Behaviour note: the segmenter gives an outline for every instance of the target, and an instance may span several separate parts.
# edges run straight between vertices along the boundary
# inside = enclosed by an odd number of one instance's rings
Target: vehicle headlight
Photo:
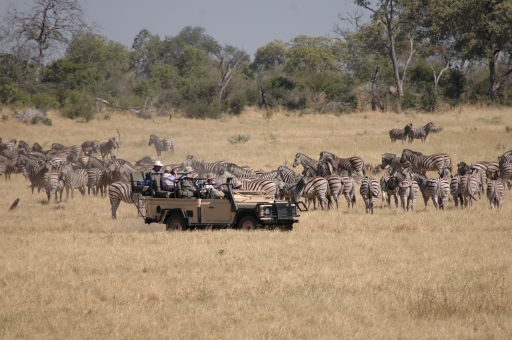
[[[268,206],[263,206],[265,207],[261,207],[260,214],[261,217],[272,217],[272,208]]]

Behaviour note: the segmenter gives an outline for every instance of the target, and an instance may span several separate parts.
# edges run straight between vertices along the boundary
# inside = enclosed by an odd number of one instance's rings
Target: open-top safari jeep
[[[231,178],[227,178],[225,194],[225,199],[211,198],[199,189],[197,197],[187,198],[180,198],[180,191],[179,184],[174,191],[166,193],[159,193],[146,186],[139,187],[136,185],[132,185],[133,200],[138,208],[139,213],[147,224],[156,223],[162,223],[166,225],[167,230],[187,230],[199,228],[234,228],[248,230],[263,228],[270,229],[293,230],[293,224],[298,222],[299,212],[307,209],[303,202],[290,202],[282,200],[276,200],[274,196],[258,191],[232,190]],[[132,183],[137,182],[132,178]]]

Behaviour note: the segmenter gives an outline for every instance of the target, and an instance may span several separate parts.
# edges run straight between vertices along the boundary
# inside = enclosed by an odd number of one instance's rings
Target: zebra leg
[[[112,198],[110,201],[111,203],[112,219],[116,219],[116,212],[119,206],[120,202],[120,200],[116,199],[112,200]]]

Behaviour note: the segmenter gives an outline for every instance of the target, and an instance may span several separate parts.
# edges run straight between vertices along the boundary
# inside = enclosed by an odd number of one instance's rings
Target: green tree
[[[312,37],[301,35],[291,40],[288,55],[288,60],[285,69],[287,72],[292,73],[296,71],[303,72],[340,71],[340,58],[345,47],[345,43],[328,37]]]
[[[490,98],[494,102],[501,84],[512,72],[512,0],[455,0],[448,2],[436,0],[428,2],[427,13],[429,20],[427,27],[430,39],[440,40],[447,44],[452,44],[454,48],[461,53],[464,59],[477,61],[486,62],[489,68]]]
[[[258,48],[255,54],[255,58],[253,64],[252,62],[251,68],[256,71],[261,70],[271,70],[277,67],[286,65],[286,57],[288,49],[285,43],[280,40],[275,40],[264,46]]]
[[[133,68],[138,75],[147,79],[150,77],[152,66],[163,63],[164,49],[164,45],[159,36],[160,35],[153,35],[148,29],[142,29],[136,36],[132,45],[132,64]]]

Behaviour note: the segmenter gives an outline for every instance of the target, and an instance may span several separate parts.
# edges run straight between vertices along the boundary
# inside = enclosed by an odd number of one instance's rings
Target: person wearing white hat
[[[156,160],[153,164],[153,168],[147,173],[146,178],[146,179],[150,181],[150,185],[154,192],[162,191],[161,190],[162,185],[161,182],[161,174],[162,174],[161,170],[163,166],[163,164],[158,160]]]

